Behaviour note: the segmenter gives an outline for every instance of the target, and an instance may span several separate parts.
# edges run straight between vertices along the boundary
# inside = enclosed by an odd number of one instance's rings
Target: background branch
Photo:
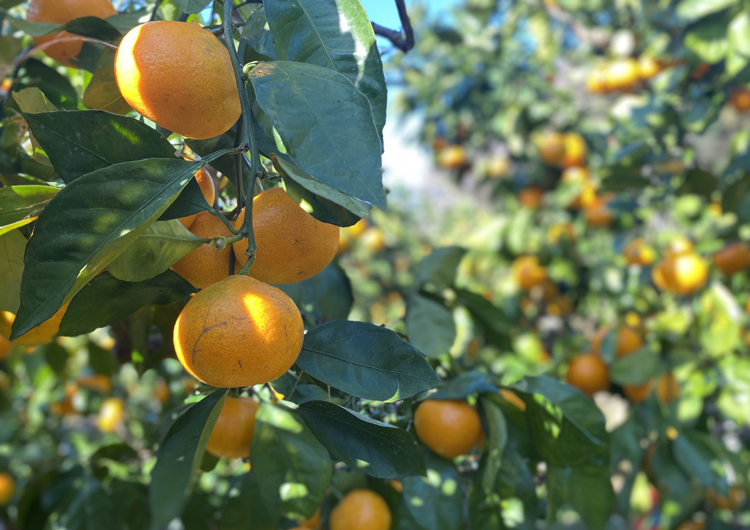
[[[403,30],[403,32],[386,28],[372,21],[372,26],[375,34],[386,38],[396,47],[405,53],[411,50],[415,44],[415,40],[413,28],[407,12],[404,0],[395,0]]]

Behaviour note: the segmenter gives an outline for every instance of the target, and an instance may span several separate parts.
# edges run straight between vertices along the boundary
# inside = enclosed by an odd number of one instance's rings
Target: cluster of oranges
[[[605,94],[618,91],[628,91],[639,83],[651,79],[660,73],[666,67],[663,63],[648,55],[642,55],[638,58],[628,57],[617,58],[597,66],[590,72],[586,80],[586,87],[591,94]]]

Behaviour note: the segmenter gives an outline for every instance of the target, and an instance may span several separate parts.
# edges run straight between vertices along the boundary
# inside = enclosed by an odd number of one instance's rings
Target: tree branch
[[[372,26],[375,34],[386,38],[396,47],[405,53],[411,50],[415,44],[415,40],[413,28],[407,12],[404,0],[395,0],[397,7],[401,24],[403,28],[403,32],[389,29],[382,26],[372,21]]]

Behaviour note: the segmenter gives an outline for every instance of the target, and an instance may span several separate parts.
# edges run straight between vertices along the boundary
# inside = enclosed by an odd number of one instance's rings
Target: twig
[[[403,28],[403,32],[389,29],[382,26],[372,21],[372,26],[375,34],[387,38],[396,47],[405,53],[411,50],[415,44],[415,40],[413,28],[407,12],[404,0],[395,0],[398,11],[401,24]]]
[[[288,397],[287,396],[287,401],[290,401],[295,392],[298,385],[304,372],[304,370],[300,370],[300,372],[292,389]]]
[[[163,0],[156,0],[155,4],[150,17],[148,21],[154,21],[157,19],[158,13],[159,8],[163,2]]]

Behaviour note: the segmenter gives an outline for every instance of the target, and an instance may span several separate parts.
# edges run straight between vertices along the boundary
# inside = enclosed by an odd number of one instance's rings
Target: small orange
[[[527,291],[538,285],[542,284],[547,278],[547,273],[545,268],[539,264],[536,256],[527,255],[517,258],[512,265],[512,271],[515,281],[522,289]]]
[[[643,402],[651,393],[653,389],[653,383],[649,380],[647,383],[640,385],[625,385],[623,388],[624,393],[631,402],[635,404]]]
[[[443,457],[451,459],[470,452],[479,438],[482,429],[479,415],[475,409],[465,401],[455,400],[426,400],[421,403],[414,414],[414,426],[421,441],[434,452]]]
[[[116,54],[114,70],[116,82],[123,97],[133,109],[164,128],[189,138],[206,139],[218,136],[230,129],[239,119],[241,112],[238,88],[228,50],[214,34],[195,23],[168,21],[152,21],[131,29],[122,40]]]
[[[295,362],[301,350],[304,333],[304,325],[299,311],[292,300],[282,291],[245,275],[234,275],[206,288],[191,298],[180,314],[174,326],[174,345],[178,359],[189,373],[209,385],[224,388],[246,387],[269,382],[283,375]]]
[[[606,73],[606,79],[607,87],[611,90],[628,90],[638,83],[640,74],[638,61],[629,57],[616,59],[609,63]]]
[[[251,443],[255,429],[257,411],[260,405],[252,397],[242,397],[238,398],[226,397],[223,407],[208,441],[206,448],[208,452],[218,457],[235,458],[245,458],[249,456]]]
[[[163,405],[169,402],[171,394],[168,383],[164,379],[160,377],[156,381],[153,392],[155,398]]]
[[[740,242],[729,244],[729,245],[713,254],[712,258],[714,265],[726,275],[730,276],[746,269],[750,264],[750,249],[747,244]]]
[[[27,22],[39,23],[65,24],[75,19],[85,17],[95,17],[103,19],[116,15],[116,11],[110,0],[30,0],[27,9]],[[36,45],[40,45],[56,39],[67,39],[55,44],[51,44],[44,48],[44,53],[53,59],[66,66],[76,68],[80,67],[71,64],[70,60],[78,56],[81,51],[84,42],[79,36],[66,32],[62,32],[33,38]]]
[[[625,246],[622,253],[629,265],[633,265],[648,266],[654,263],[656,256],[654,248],[649,245],[641,238],[637,238],[629,243]]]
[[[197,288],[202,289],[214,284],[228,276],[231,253],[230,247],[226,246],[218,251],[211,243],[205,243],[189,253],[171,266],[172,270],[181,276]],[[212,238],[216,236],[232,237],[232,234],[224,223],[210,212],[199,212],[188,230],[200,238]]]
[[[661,376],[658,382],[657,389],[657,396],[662,403],[667,404],[673,401],[679,397],[680,391],[679,385],[673,374],[669,373]]]
[[[662,261],[656,265],[652,268],[651,273],[651,277],[654,284],[658,289],[663,290],[668,290],[668,286],[666,282],[666,278],[664,272],[664,262]]]
[[[539,138],[538,143],[538,147],[542,160],[548,165],[553,166],[557,166],[561,165],[565,152],[565,145],[563,135],[557,132],[548,132]]]
[[[550,226],[548,230],[548,241],[553,244],[558,244],[562,239],[566,239],[571,242],[575,240],[575,234],[573,225],[567,221],[562,223],[556,223]]]
[[[602,360],[600,356],[593,354],[583,354],[578,356],[570,363],[566,379],[569,384],[577,388],[586,395],[591,396],[597,392],[609,389],[610,383],[607,366]]]
[[[302,529],[315,529],[320,526],[321,516],[321,507],[319,506],[311,518],[306,520],[298,520],[299,528]]]
[[[672,292],[679,295],[689,295],[693,294],[703,287],[707,283],[709,269],[705,260],[699,255],[690,251],[689,253],[678,255],[668,255],[663,262],[662,269],[667,287]]]
[[[437,162],[440,167],[447,169],[459,169],[467,165],[467,154],[465,148],[459,145],[450,145],[439,151],[437,155]]]
[[[612,224],[614,216],[607,204],[612,198],[608,196],[604,196],[602,197],[597,197],[590,206],[585,208],[584,213],[587,224],[592,227],[606,227]]]
[[[112,397],[104,400],[100,407],[96,421],[97,426],[102,433],[111,433],[117,430],[124,420],[125,416],[125,403],[122,398],[116,397]]]
[[[555,297],[548,302],[545,309],[548,315],[553,316],[561,316],[569,314],[573,312],[575,307],[573,300],[562,294]]]
[[[13,478],[9,473],[5,472],[0,472],[0,506],[4,506],[9,502],[13,495],[15,488],[15,482]]]
[[[69,302],[61,307],[53,316],[41,324],[33,328],[10,342],[14,346],[35,347],[50,342],[59,331],[59,327],[69,304]],[[10,337],[11,329],[16,317],[13,313],[3,310],[0,314],[0,335],[7,339]]]
[[[112,382],[110,377],[102,374],[92,374],[78,377],[76,381],[78,386],[98,391],[102,394],[109,394],[112,390]]]
[[[730,101],[732,105],[737,111],[741,112],[745,112],[750,110],[750,90],[746,87],[742,86],[737,88],[732,92],[730,97]]]
[[[563,139],[564,153],[562,159],[562,166],[566,168],[575,167],[584,165],[587,152],[587,148],[585,140],[580,134],[573,132],[568,132],[563,135]]]
[[[593,94],[605,94],[609,92],[609,89],[607,85],[607,70],[606,65],[599,65],[590,72],[586,79],[586,86],[588,91]]]
[[[640,80],[645,81],[651,79],[657,75],[662,71],[662,64],[657,60],[650,56],[642,55],[638,59],[638,73]]]
[[[486,175],[491,178],[500,178],[507,174],[511,164],[510,160],[507,156],[499,155],[491,158],[488,162],[486,168]]]
[[[253,229],[257,248],[256,259],[250,270],[250,275],[264,282],[275,284],[282,284],[298,282],[313,276],[325,268],[335,256],[339,245],[339,227],[319,221],[304,210],[281,188],[273,188],[262,192],[253,199]],[[244,239],[234,243],[234,251],[239,263],[244,266],[248,259],[247,255],[248,241]],[[240,230],[244,221],[244,208],[235,222],[235,229]]]
[[[381,496],[372,491],[361,489],[351,491],[338,503],[331,513],[329,524],[330,530],[391,530],[392,516],[387,503]]]
[[[513,405],[517,408],[523,411],[527,410],[526,409],[526,403],[514,392],[510,390],[504,388],[499,391],[502,397],[508,402]]]
[[[688,237],[684,236],[677,236],[671,240],[668,244],[667,249],[667,255],[672,256],[676,256],[680,255],[687,254],[693,251],[694,247],[692,241]]]
[[[632,328],[625,326],[621,326],[617,331],[615,355],[618,357],[624,357],[640,349],[643,345],[643,341],[640,334]],[[607,327],[601,327],[593,336],[591,342],[591,353],[597,355],[601,355],[601,348],[604,340],[609,333],[611,328]]]
[[[216,196],[215,186],[209,172],[204,167],[195,174],[195,178],[198,183],[204,197],[209,206],[213,206]],[[198,214],[195,214],[178,219],[185,227],[189,229],[195,220]]]
[[[584,167],[567,167],[562,171],[561,176],[561,182],[565,184],[582,184],[590,179],[590,173],[588,168]]]
[[[544,192],[541,188],[532,186],[522,189],[519,193],[518,197],[521,204],[527,208],[536,210],[540,208],[543,200]]]
[[[4,336],[0,335],[0,361],[6,358],[8,354],[12,351],[13,347],[12,343],[5,338]]]

